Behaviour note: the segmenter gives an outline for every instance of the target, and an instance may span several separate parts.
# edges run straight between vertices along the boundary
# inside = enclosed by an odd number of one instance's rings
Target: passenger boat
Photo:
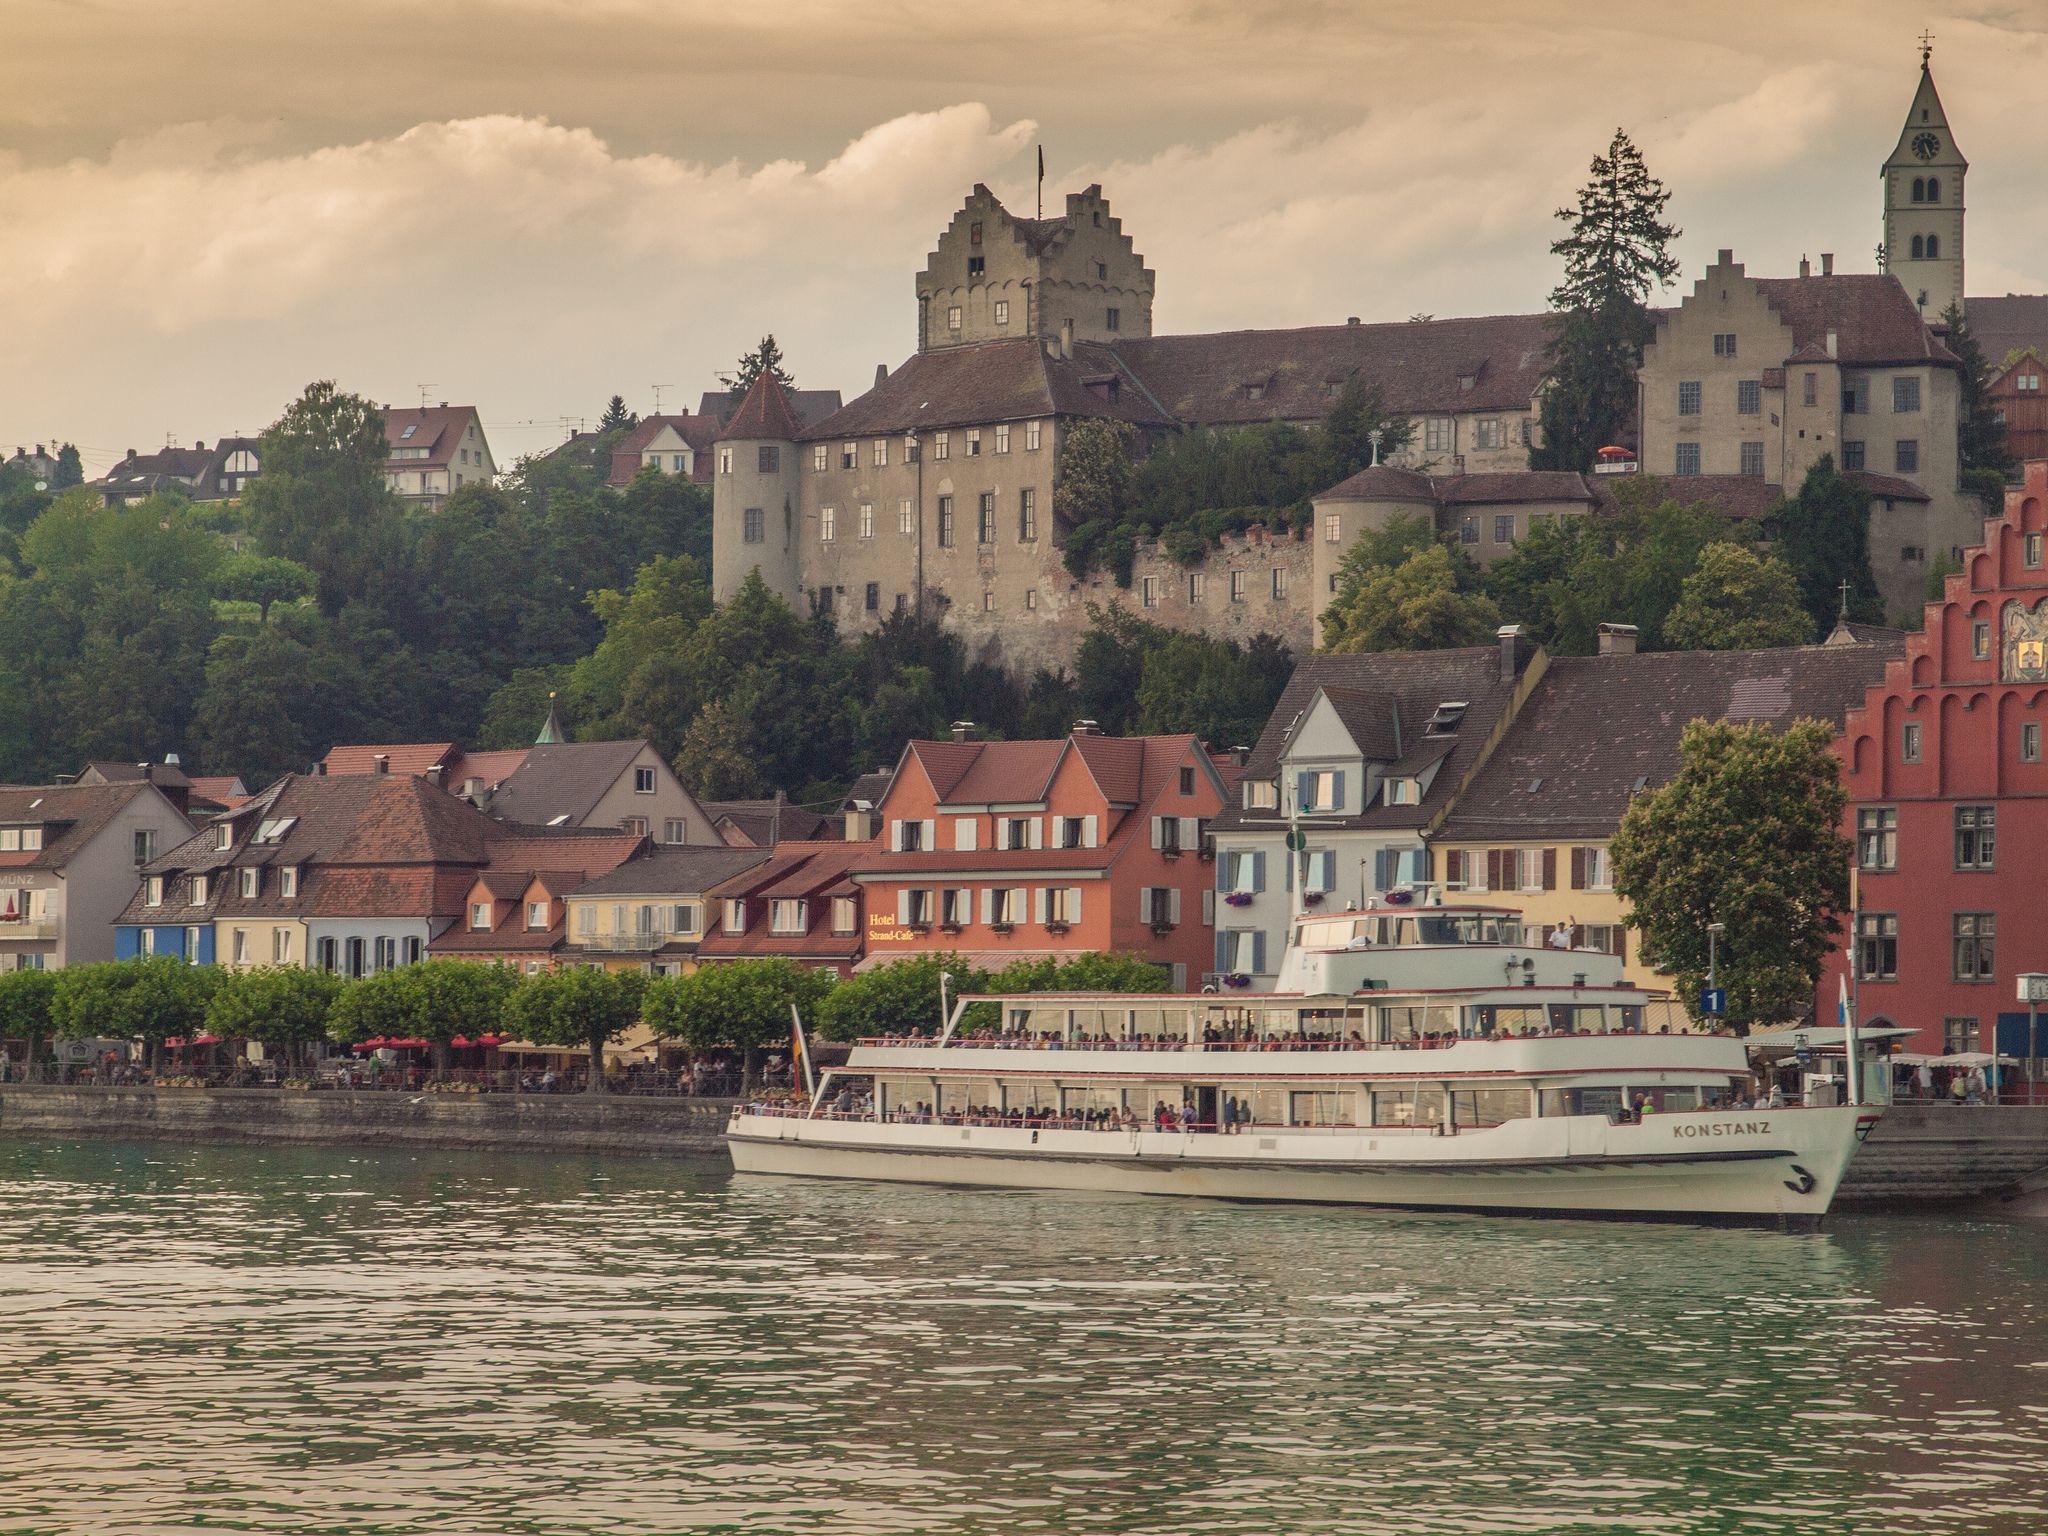
[[[1687,1221],[1816,1229],[1879,1106],[1737,1108],[1750,1065],[1739,1038],[1642,1032],[1643,1006],[1660,995],[1627,984],[1619,956],[1539,943],[1513,907],[1445,904],[1433,903],[1299,919],[1274,992],[1251,995],[1027,994],[960,998],[939,1036],[864,1039],[818,1083],[808,1105],[737,1107],[726,1136],[739,1171],[964,1185],[1356,1204],[1417,1210]]]

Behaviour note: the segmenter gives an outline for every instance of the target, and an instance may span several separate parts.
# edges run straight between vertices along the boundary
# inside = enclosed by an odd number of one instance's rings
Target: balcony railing
[[[54,940],[57,936],[57,922],[47,919],[34,921],[0,922],[0,940]]]
[[[665,932],[605,934],[580,936],[578,942],[585,951],[644,953],[657,950],[670,941],[671,935]]]

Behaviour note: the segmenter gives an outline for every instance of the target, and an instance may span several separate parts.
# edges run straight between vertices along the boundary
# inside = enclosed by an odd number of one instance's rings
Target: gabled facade
[[[717,925],[720,904],[707,893],[769,860],[767,848],[685,848],[652,848],[571,891],[570,953],[581,961],[614,970],[645,970],[664,975],[688,974],[696,968],[698,946]]]
[[[1315,656],[1300,663],[1243,770],[1236,803],[1216,821],[1212,944],[1207,980],[1220,987],[1271,990],[1293,925],[1309,913],[1360,909],[1400,887],[1441,878],[1429,840],[1552,664],[1512,626],[1502,629],[1499,646],[1437,652]],[[1289,831],[1302,833],[1305,846],[1289,851]]]
[[[487,844],[488,863],[476,871],[464,893],[460,917],[441,932],[429,946],[430,958],[454,958],[509,965],[529,975],[551,970],[575,953],[568,934],[568,894],[649,848],[643,835],[587,832],[548,837],[496,837]]]
[[[721,428],[719,417],[682,415],[647,416],[625,435],[612,453],[607,484],[619,489],[629,485],[643,469],[652,469],[667,477],[678,477],[705,484],[711,480],[711,447]]]
[[[868,845],[831,842],[806,844],[792,841],[779,844],[767,859],[705,890],[707,929],[696,947],[695,960],[700,964],[777,956],[843,978],[850,977],[864,954],[864,893],[849,871],[870,852]]]
[[[389,447],[383,468],[387,487],[405,501],[436,510],[448,496],[465,484],[491,481],[498,471],[480,418],[474,407],[451,407],[444,401],[437,408],[393,408],[387,404],[382,413]]]
[[[138,867],[191,838],[193,826],[160,788],[140,779],[120,784],[0,787],[0,972],[116,959],[116,937],[111,925],[134,891]]]
[[[2048,459],[2048,392],[2043,391],[2043,377],[2048,374],[2048,346],[2036,347],[2030,345],[2007,357],[1991,369],[1985,393],[2004,428],[2007,449],[2018,460]]]
[[[1822,1012],[1829,1017],[1839,975],[1848,968],[1861,1019],[1914,1030],[1903,1049],[1929,1054],[1992,1049],[2027,1057],[2027,1009],[2016,1001],[2016,974],[2048,971],[2048,932],[2039,920],[2040,870],[2048,849],[2048,562],[2048,462],[2029,461],[2021,488],[2007,490],[2003,515],[1984,524],[1982,541],[1966,551],[1963,574],[1947,578],[1943,600],[1926,605],[1924,631],[1906,636],[1903,654],[1849,714],[1837,749],[1850,799],[1842,830],[1856,840],[1853,934],[1821,979]]]
[[[1202,896],[1211,880],[1205,841],[1208,824],[1224,809],[1225,780],[1199,740],[1190,736],[1106,738],[1086,723],[1068,738],[1052,741],[909,743],[878,811],[883,834],[853,872],[867,899],[867,967],[921,952],[959,951],[986,968],[999,969],[1015,960],[1103,952],[1135,953],[1170,969],[1174,990],[1183,990],[1206,969],[1209,947]]]

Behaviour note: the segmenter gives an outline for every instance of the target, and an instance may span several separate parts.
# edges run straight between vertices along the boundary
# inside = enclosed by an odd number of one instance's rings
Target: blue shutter
[[[1345,773],[1339,769],[1334,775],[1333,795],[1336,809],[1340,811],[1345,807]]]
[[[1374,854],[1374,890],[1383,891],[1388,890],[1390,883],[1388,876],[1388,850],[1379,847]]]
[[[1322,872],[1321,889],[1327,892],[1335,888],[1335,851],[1324,851],[1321,855],[1323,868]]]
[[[1226,971],[1227,959],[1226,949],[1228,936],[1226,931],[1218,930],[1215,935],[1215,971],[1220,972]]]
[[[1250,856],[1253,861],[1253,892],[1263,892],[1266,888],[1266,855],[1264,851],[1255,851]]]
[[[1232,877],[1235,867],[1235,861],[1238,856],[1235,852],[1226,851],[1220,854],[1216,861],[1216,891],[1228,893],[1233,887]]]
[[[1266,970],[1266,934],[1264,930],[1258,930],[1253,932],[1253,973],[1264,974]]]
[[[1307,810],[1314,806],[1315,776],[1312,772],[1299,772],[1297,778],[1297,798],[1296,809]]]
[[[1283,888],[1289,892],[1293,891],[1295,864],[1303,857],[1296,852],[1288,851],[1283,858]]]

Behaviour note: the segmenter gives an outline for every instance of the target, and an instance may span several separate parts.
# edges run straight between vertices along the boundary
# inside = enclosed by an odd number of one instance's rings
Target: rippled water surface
[[[0,1531],[9,1532],[1256,1532],[2048,1531],[2048,1220],[2011,1208],[1998,1219],[1840,1218],[1819,1237],[736,1178],[722,1163],[0,1142]]]

